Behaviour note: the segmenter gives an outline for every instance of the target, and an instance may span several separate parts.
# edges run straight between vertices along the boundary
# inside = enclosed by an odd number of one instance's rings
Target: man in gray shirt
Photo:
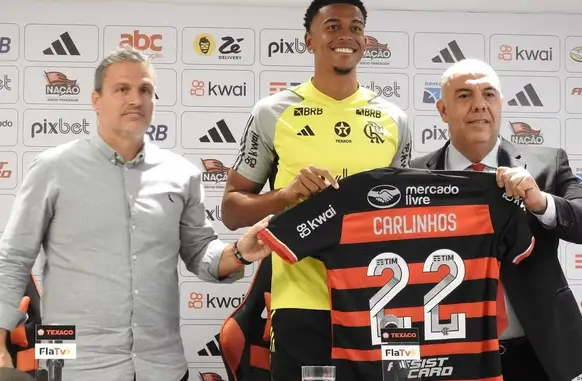
[[[7,333],[26,319],[18,308],[32,267],[42,245],[46,254],[42,302],[44,324],[76,325],[77,360],[65,360],[62,381],[179,381],[188,377],[179,324],[178,261],[180,257],[190,271],[204,281],[229,283],[241,278],[244,265],[262,259],[272,251],[257,239],[256,234],[267,226],[269,217],[256,224],[233,245],[221,242],[206,217],[200,169],[175,153],[163,150],[145,140],[145,132],[151,121],[155,100],[155,76],[153,67],[139,52],[130,47],[123,47],[106,57],[96,71],[92,103],[98,117],[98,133],[88,140],[76,140],[47,150],[34,159],[20,188],[0,244],[0,367],[11,367],[12,363],[4,345]]]

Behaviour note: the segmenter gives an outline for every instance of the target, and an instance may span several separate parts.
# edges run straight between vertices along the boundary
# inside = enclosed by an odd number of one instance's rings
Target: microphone
[[[47,359],[48,377],[48,381],[62,381],[62,369],[64,366],[64,360],[62,359],[53,360],[49,359],[48,361]]]
[[[37,371],[37,372],[35,380],[38,381],[48,381],[48,371],[44,369],[41,369]]]

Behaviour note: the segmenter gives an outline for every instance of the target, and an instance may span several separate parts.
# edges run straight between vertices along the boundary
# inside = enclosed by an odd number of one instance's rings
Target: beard
[[[347,75],[351,73],[353,69],[354,68],[345,68],[333,67],[334,72],[338,75]]]

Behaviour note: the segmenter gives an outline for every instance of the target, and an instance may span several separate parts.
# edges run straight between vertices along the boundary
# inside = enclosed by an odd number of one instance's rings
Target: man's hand
[[[1,345],[0,346],[0,357],[0,368],[5,367],[9,368],[13,368],[13,364],[12,359],[5,346]]]
[[[335,178],[327,170],[310,165],[306,168],[303,168],[300,172],[286,187],[281,190],[283,197],[287,200],[289,204],[294,204],[302,198],[307,198],[331,185],[332,186],[337,189],[339,186]]]
[[[520,198],[523,199],[525,207],[532,213],[543,214],[547,207],[547,200],[545,195],[539,188],[535,180],[525,168],[521,167],[510,168],[506,167],[498,167],[496,173],[496,180],[499,187],[505,188],[505,192],[508,197]]]
[[[262,241],[258,239],[257,234],[268,226],[268,222],[273,216],[269,215],[251,227],[238,241],[237,247],[244,259],[250,262],[253,262],[261,260],[271,254],[272,249]]]

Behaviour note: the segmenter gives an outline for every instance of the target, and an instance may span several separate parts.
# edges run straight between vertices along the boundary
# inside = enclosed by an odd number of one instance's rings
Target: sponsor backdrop
[[[221,224],[220,202],[227,171],[235,156],[248,113],[257,100],[310,78],[313,60],[303,41],[303,9],[179,6],[137,3],[95,4],[43,4],[20,1],[0,16],[0,235],[4,228],[19,186],[32,159],[41,151],[73,139],[86,138],[96,132],[96,117],[89,104],[94,69],[105,54],[121,44],[130,44],[147,54],[154,63],[158,74],[157,113],[146,135],[155,144],[183,155],[202,169],[206,200],[206,213],[223,239],[233,241],[242,231],[231,232]],[[582,34],[579,29],[580,16],[439,13],[371,11],[366,33],[370,40],[359,68],[361,83],[398,105],[408,113],[414,141],[414,155],[419,156],[440,147],[449,136],[435,109],[435,100],[439,98],[439,77],[445,68],[466,56],[487,60],[500,73],[505,100],[501,134],[516,144],[561,147],[569,154],[573,171],[582,178]],[[233,285],[203,284],[180,264],[181,320],[187,358],[194,374],[213,372],[224,376],[216,340],[221,321],[242,301],[256,266],[249,266],[244,281]],[[562,244],[560,254],[564,270],[578,300],[582,304],[582,245]],[[42,277],[42,254],[35,271]]]

